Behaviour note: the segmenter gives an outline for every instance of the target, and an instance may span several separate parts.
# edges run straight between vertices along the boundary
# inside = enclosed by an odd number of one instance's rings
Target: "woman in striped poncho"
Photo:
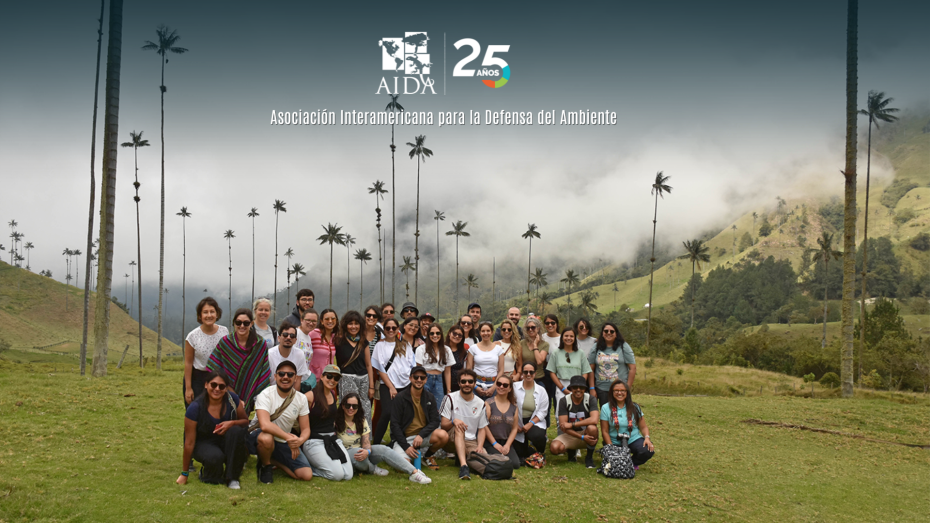
[[[222,338],[213,352],[207,365],[208,371],[223,371],[230,379],[229,387],[238,394],[245,406],[246,412],[253,410],[255,397],[270,383],[270,370],[267,355],[268,348],[264,339],[254,331],[252,311],[246,308],[239,308],[233,316],[234,332]]]

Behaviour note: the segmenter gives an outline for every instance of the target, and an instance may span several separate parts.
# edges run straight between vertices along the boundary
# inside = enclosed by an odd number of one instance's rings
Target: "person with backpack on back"
[[[609,401],[600,409],[600,420],[601,430],[605,444],[622,445],[621,436],[628,437],[628,446],[632,455],[634,470],[652,458],[655,452],[655,448],[650,438],[650,432],[641,409],[639,405],[633,402],[629,389],[626,383],[618,379],[612,382],[609,389],[610,396]]]
[[[592,393],[596,393],[601,406],[606,405],[612,396],[609,391],[612,383],[616,380],[622,381],[632,388],[636,373],[636,364],[633,350],[623,337],[614,323],[607,322],[602,326],[601,335],[597,340],[595,347],[587,357],[592,371],[589,376],[589,389]]]
[[[550,443],[550,450],[553,455],[568,453],[568,462],[576,462],[575,454],[578,449],[586,448],[585,464],[587,468],[594,468],[593,455],[598,439],[598,430],[600,418],[596,400],[587,393],[587,386],[586,379],[581,375],[572,376],[568,387],[570,394],[561,398],[557,410],[559,425],[563,433]]]

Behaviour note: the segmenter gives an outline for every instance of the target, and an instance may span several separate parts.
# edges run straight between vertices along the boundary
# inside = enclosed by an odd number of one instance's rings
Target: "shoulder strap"
[[[386,364],[384,368],[384,372],[387,373],[394,361],[396,356],[396,352],[393,352],[391,357]]]
[[[584,397],[583,402],[586,414],[589,411],[590,397],[590,393],[584,393]]]
[[[362,338],[360,337],[352,354],[347,362],[343,365],[343,369],[347,367],[353,363],[360,355],[365,345],[362,341]],[[334,356],[335,358],[335,351]]]
[[[289,393],[285,400],[279,408],[275,410],[275,412],[270,415],[270,421],[275,421],[289,406],[293,401],[295,397],[295,390],[292,388]]]
[[[237,420],[237,413],[238,405],[235,404],[231,394],[227,392],[226,396],[228,404],[231,410],[231,420]]]

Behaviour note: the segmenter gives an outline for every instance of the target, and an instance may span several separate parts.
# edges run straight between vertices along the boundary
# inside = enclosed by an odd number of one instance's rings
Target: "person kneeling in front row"
[[[632,455],[634,470],[654,456],[655,448],[650,439],[649,430],[641,409],[638,404],[634,403],[626,383],[618,379],[612,382],[609,388],[609,401],[601,408],[600,415],[601,429],[605,443],[621,445],[619,434],[629,434],[628,446]]]
[[[585,464],[587,468],[594,468],[593,456],[598,437],[599,414],[596,397],[591,397],[587,392],[587,380],[581,374],[571,377],[568,387],[570,394],[561,398],[557,409],[559,425],[563,433],[550,443],[550,450],[553,456],[567,452],[569,462],[576,462],[575,451],[586,447]]]
[[[426,369],[420,365],[415,365],[409,373],[410,386],[398,393],[393,402],[390,425],[391,435],[395,452],[409,462],[420,456],[428,467],[435,470],[439,468],[432,455],[449,441],[448,433],[440,427],[440,419],[437,400],[425,387],[428,377]]]
[[[463,369],[459,376],[459,390],[445,396],[440,411],[442,430],[451,435],[450,442],[445,446],[446,451],[455,453],[460,465],[459,479],[470,480],[469,468],[466,462],[471,452],[487,453],[484,447],[486,433],[484,429],[488,424],[487,412],[484,401],[473,393],[477,379],[477,375],[472,369]]]
[[[275,387],[267,387],[256,397],[255,406],[258,428],[254,428],[247,437],[247,443],[250,453],[258,455],[258,481],[268,484],[273,482],[273,464],[292,478],[307,481],[311,480],[313,475],[308,461],[301,451],[301,447],[310,435],[309,414],[309,407],[306,396],[295,389],[296,381],[296,366],[289,359],[279,362],[275,372]],[[300,435],[295,435],[291,431],[295,424],[299,425]]]

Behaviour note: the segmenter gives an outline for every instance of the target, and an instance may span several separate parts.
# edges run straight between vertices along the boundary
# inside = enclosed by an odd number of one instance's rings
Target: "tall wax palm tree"
[[[844,183],[843,283],[842,302],[842,340],[841,366],[842,398],[853,397],[853,305],[855,289],[855,256],[857,172],[857,127],[858,51],[858,0],[848,0],[847,23],[846,102],[846,133]]]
[[[537,267],[534,274],[530,278],[529,282],[536,287],[537,308],[541,308],[538,302],[539,296],[539,288],[548,284],[547,280],[547,276],[542,268]]]
[[[292,267],[288,271],[289,274],[293,274],[295,277],[295,286],[299,286],[299,276],[306,275],[305,268],[302,264],[298,263],[294,263]]]
[[[456,237],[456,277],[455,308],[454,313],[459,315],[459,299],[458,301],[459,293],[459,238],[471,236],[469,232],[465,231],[468,222],[456,221],[458,222],[453,223],[453,229],[444,233],[447,235]]]
[[[131,275],[130,290],[130,316],[132,316],[132,312],[134,305],[135,274],[133,267],[137,267],[137,263],[135,260],[131,260],[128,265],[131,267],[129,271]],[[139,314],[140,322],[139,320],[140,338],[140,350],[141,352],[141,304]],[[140,280],[140,286],[141,284],[141,278]]]
[[[540,310],[539,314],[541,315],[545,313],[544,312],[547,306],[552,304],[551,299],[548,292],[544,292],[539,295],[537,299]]]
[[[124,275],[124,303],[128,305],[129,301],[128,302],[129,295],[128,290],[130,274],[126,273]]]
[[[394,141],[394,125],[392,122],[392,137],[390,146],[392,154],[392,245],[392,276],[391,281],[392,285],[391,296],[391,302],[394,302],[396,267],[396,189],[395,166],[395,155],[396,147]],[[399,94],[392,94],[388,93],[391,101],[386,106],[385,111],[398,112],[404,111],[404,107],[397,102]]]
[[[532,240],[534,238],[540,238],[540,234],[537,230],[537,226],[534,224],[528,224],[528,229],[521,237],[529,240],[529,249],[528,270],[527,274],[528,276],[526,289],[527,305],[527,312],[529,311],[530,303],[530,294],[531,276],[530,272],[531,268]]]
[[[471,298],[470,297],[470,292],[471,288],[478,288],[478,278],[474,274],[470,273],[463,282],[466,285],[468,294],[468,301],[470,302]]]
[[[661,196],[664,200],[664,194],[671,194],[672,188],[668,183],[670,176],[663,175],[663,170],[656,173],[654,182],[652,186],[651,192],[655,197],[653,228],[652,248],[650,260],[651,266],[650,270],[649,293],[649,308],[647,312],[646,349],[647,354],[649,350],[651,327],[651,318],[653,294],[654,268],[656,259],[655,256],[655,242],[657,222],[657,210],[658,200]]]
[[[100,224],[98,236],[101,241],[97,281],[94,330],[95,345],[92,367],[92,376],[103,377],[107,372],[107,359],[114,245],[117,156],[118,149],[119,97],[121,60],[122,28],[122,0],[111,0],[109,9],[108,44],[105,89],[104,142],[102,187],[100,202]]]
[[[11,229],[10,239],[12,239],[10,253],[10,264],[13,265],[14,255],[16,251],[16,230],[15,230],[19,223],[12,219],[8,224]]]
[[[566,270],[565,277],[560,280],[561,282],[566,284],[568,288],[567,293],[567,323],[571,325],[571,314],[572,310],[571,293],[571,285],[578,285],[580,281],[577,274],[572,270]]]
[[[233,310],[231,306],[231,285],[232,273],[231,250],[231,239],[236,238],[233,230],[229,229],[224,232],[224,238],[227,239],[228,244],[229,258],[229,287],[228,291],[229,293],[228,297],[229,303],[229,311]],[[230,330],[233,330],[232,315],[231,313],[230,325],[229,326]]]
[[[379,276],[380,282],[380,287],[381,303],[384,303],[384,269],[382,255],[383,254],[381,230],[381,213],[380,202],[383,198],[382,195],[388,192],[384,187],[384,181],[376,180],[368,190],[369,194],[374,194],[376,197],[376,226],[378,233]]]
[[[61,254],[66,257],[66,275],[65,280],[67,284],[70,284],[71,279],[72,279],[70,271],[71,271],[70,262],[72,251],[70,248],[65,248]],[[70,293],[66,291],[65,295],[66,301],[66,306],[65,310],[68,311],[68,297]]]
[[[291,269],[289,268],[286,270],[287,276],[287,311],[290,311],[289,301],[290,295],[290,277],[292,273]],[[288,260],[287,265],[289,267],[292,258],[295,254],[292,248],[288,248],[284,255]]]
[[[420,233],[419,228],[419,205],[420,167],[421,163],[425,162],[425,159],[433,155],[433,151],[424,146],[426,135],[420,135],[415,138],[414,142],[408,142],[406,145],[412,148],[409,152],[409,156],[412,160],[416,155],[417,159],[417,181],[416,204],[415,233],[415,263],[417,270],[415,276],[415,285],[414,302],[418,302],[418,264],[419,260],[418,243]]]
[[[252,207],[250,211],[247,216],[252,219],[252,284],[250,304],[254,302],[255,284],[255,228],[254,219],[260,215],[257,207]]]
[[[26,249],[27,257],[27,261],[26,268],[27,270],[31,270],[30,258],[31,251],[34,247],[33,243],[31,242],[27,242],[24,246],[25,251]],[[87,283],[87,280],[85,280],[85,283]]]
[[[121,147],[132,147],[134,154],[134,173],[135,179],[134,183],[135,193],[134,199],[136,210],[137,240],[137,258],[138,283],[139,287],[138,292],[141,304],[142,289],[141,258],[140,204],[139,189],[141,185],[138,178],[138,148],[150,146],[149,141],[143,138],[144,131],[137,132],[133,131],[130,134],[130,141],[121,143]],[[142,365],[142,336],[141,309],[140,307],[139,322],[140,365]]]
[[[681,259],[689,259],[692,264],[691,295],[691,327],[694,327],[694,283],[695,267],[700,268],[701,262],[710,262],[709,249],[704,243],[703,240],[697,239],[682,242],[686,250],[686,254],[678,257]],[[650,307],[651,310],[651,302]]]
[[[186,335],[185,318],[186,320],[186,219],[191,217],[192,215],[184,205],[176,215],[182,217],[182,328],[181,339],[184,339]]]
[[[733,234],[732,237],[731,258],[735,257],[736,251],[736,235],[737,227],[734,223],[731,228]]]
[[[865,210],[863,226],[863,263],[861,276],[862,284],[860,311],[860,342],[859,365],[858,371],[860,383],[863,375],[862,368],[862,355],[866,340],[865,304],[867,299],[867,294],[868,240],[869,197],[870,181],[871,135],[872,126],[879,130],[879,121],[890,123],[898,119],[892,114],[900,111],[896,108],[888,107],[894,98],[885,98],[885,93],[872,90],[868,94],[867,108],[859,110],[859,114],[869,117],[866,188],[865,193]]]
[[[437,249],[436,253],[437,259],[437,301],[436,308],[437,318],[439,317],[440,311],[440,256],[439,233],[439,225],[441,221],[445,221],[445,217],[444,212],[435,210],[434,220],[436,221],[437,233]]]
[[[827,294],[828,290],[828,265],[831,258],[835,260],[840,259],[843,253],[832,248],[833,234],[829,234],[824,231],[821,237],[816,239],[819,249],[810,249],[807,251],[813,253],[812,261],[815,263],[821,261],[823,262],[824,270],[824,299],[823,322],[822,348],[826,347],[826,327],[828,311],[828,298]]]
[[[276,323],[277,297],[277,287],[278,253],[278,234],[279,212],[286,212],[286,202],[276,199],[273,207],[275,214],[275,240],[274,289],[274,302],[272,310],[273,316],[273,324]]]
[[[415,265],[412,262],[410,256],[403,256],[403,264],[401,267],[401,271],[405,274],[406,278],[405,293],[406,291],[406,299],[409,300],[409,271],[416,271]]]
[[[347,247],[347,293],[346,310],[350,310],[349,298],[350,300],[350,276],[351,254],[351,248],[356,242],[356,238],[352,237],[350,234],[346,233],[344,237],[344,241],[343,245]]]
[[[613,309],[616,310],[616,298],[617,292],[620,292],[615,281],[612,288],[614,305],[613,303]]]
[[[18,244],[21,244],[21,240],[24,235],[17,231],[11,234],[12,241],[11,260],[11,265],[15,262],[17,257],[20,253],[20,249],[18,248]],[[19,264],[15,264],[15,266],[19,266]]]
[[[597,306],[595,302],[599,295],[596,291],[586,290],[581,293],[581,300],[580,309],[590,317],[594,315],[597,311]]]
[[[77,259],[75,263],[75,272],[76,286],[80,287],[79,281],[79,277],[80,271],[76,268],[80,266],[80,256],[83,254],[81,250],[78,249],[73,251],[73,256]]]
[[[360,261],[360,305],[359,310],[362,310],[363,306],[363,265],[372,259],[371,254],[365,248],[356,250],[354,258]],[[348,309],[348,302],[347,307]]]
[[[164,261],[165,217],[165,150],[164,127],[164,97],[167,89],[164,80],[164,72],[168,53],[183,54],[189,50],[175,45],[180,38],[176,30],[172,30],[163,24],[156,29],[158,43],[147,40],[141,49],[155,51],[161,58],[161,74],[160,95],[161,117],[161,185],[160,212],[160,248],[159,271],[159,289],[157,341],[156,368],[161,370],[162,329],[163,317]]]
[[[333,274],[333,248],[334,244],[344,245],[344,234],[340,232],[342,228],[336,224],[328,223],[328,226],[323,226],[324,234],[317,238],[321,245],[329,244],[330,248],[330,283],[329,304],[329,308],[332,308],[332,296],[333,286],[332,282]]]

